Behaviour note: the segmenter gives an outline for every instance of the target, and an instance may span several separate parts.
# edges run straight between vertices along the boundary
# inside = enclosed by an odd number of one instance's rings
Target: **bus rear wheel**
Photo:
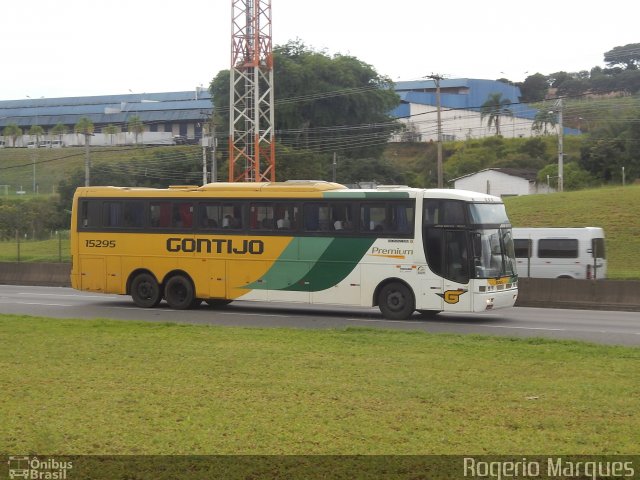
[[[160,287],[153,275],[146,273],[141,273],[134,278],[131,284],[131,297],[136,305],[143,308],[152,308],[158,305],[161,300],[161,296]]]
[[[194,289],[190,280],[184,276],[180,275],[172,276],[166,283],[165,288],[165,299],[171,308],[181,310],[185,310],[193,307],[195,302]]]
[[[404,320],[409,318],[415,310],[415,300],[412,292],[405,284],[398,282],[393,282],[384,286],[380,291],[378,299],[379,308],[385,318],[392,320]]]

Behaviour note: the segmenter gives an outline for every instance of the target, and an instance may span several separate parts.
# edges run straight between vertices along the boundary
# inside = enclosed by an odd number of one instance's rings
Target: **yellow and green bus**
[[[446,189],[418,189],[401,186],[383,186],[373,189],[350,189],[335,183],[316,181],[290,181],[267,183],[213,183],[202,186],[176,186],[165,189],[113,187],[80,187],[75,193],[72,212],[71,235],[72,264],[71,285],[77,290],[130,295],[137,306],[148,308],[157,306],[163,299],[173,309],[192,309],[204,301],[213,306],[222,306],[236,300],[360,306],[378,306],[386,319],[408,319],[416,310],[425,314],[445,311],[474,312],[513,306],[517,296],[517,280],[511,226],[500,198],[479,193]]]

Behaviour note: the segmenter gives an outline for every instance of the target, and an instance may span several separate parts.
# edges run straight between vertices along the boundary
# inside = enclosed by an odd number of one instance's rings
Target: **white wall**
[[[535,187],[530,185],[529,181],[523,178],[509,175],[504,173],[492,170],[486,170],[459,179],[454,182],[455,188],[489,194],[497,196],[508,195],[527,195],[535,192]]]
[[[443,108],[441,112],[442,132],[444,141],[453,140],[462,140],[494,136],[496,133],[494,125],[490,130],[487,124],[489,118],[482,119],[479,112],[468,110],[450,110]],[[410,118],[398,119],[420,134],[422,142],[437,141],[437,109],[434,105],[410,104]],[[501,135],[505,138],[526,138],[540,135],[532,130],[533,120],[517,117],[500,116],[500,127]],[[557,134],[556,127],[548,128],[548,135]],[[401,135],[396,135],[391,141],[401,141]]]

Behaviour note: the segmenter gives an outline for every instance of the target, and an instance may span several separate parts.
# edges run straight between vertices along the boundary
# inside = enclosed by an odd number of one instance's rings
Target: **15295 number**
[[[97,240],[87,239],[89,240],[85,240],[85,246],[88,247],[93,248],[91,247],[100,248],[113,248],[117,245],[115,240]]]

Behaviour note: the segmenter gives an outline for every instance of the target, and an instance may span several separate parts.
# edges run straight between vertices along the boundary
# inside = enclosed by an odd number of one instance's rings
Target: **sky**
[[[574,0],[538,0],[532,3],[513,0],[461,0],[452,3],[421,0],[401,0],[394,2],[370,0],[271,0],[274,46],[298,39],[315,50],[353,56],[373,66],[378,73],[397,81],[416,80],[435,74],[448,78],[508,79],[520,82],[533,73],[551,74],[560,71],[574,72],[604,65],[604,53],[617,46],[640,42],[637,23],[640,16],[640,3],[629,0],[612,0],[598,4]],[[0,100],[195,90],[199,86],[207,87],[219,71],[230,68],[231,46],[231,0],[111,0],[107,1],[83,0],[16,0],[3,3],[0,25]]]

